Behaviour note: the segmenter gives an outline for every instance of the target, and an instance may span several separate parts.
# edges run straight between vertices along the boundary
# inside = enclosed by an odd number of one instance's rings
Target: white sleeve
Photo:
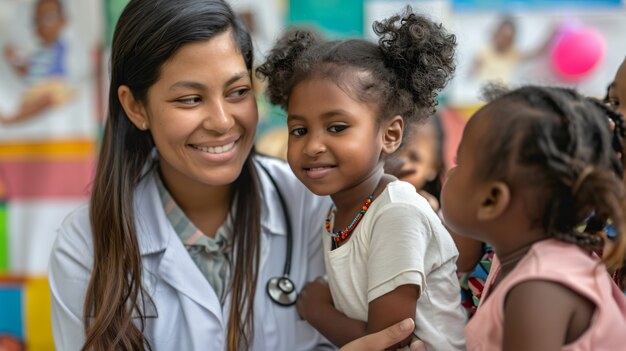
[[[51,253],[48,276],[51,296],[51,305],[52,323],[55,346],[56,350],[80,350],[84,344],[85,338],[83,319],[83,306],[86,290],[90,277],[92,249],[81,236],[86,234],[90,235],[89,227],[81,226],[78,220],[71,221],[68,217],[60,229]],[[82,212],[75,212],[72,216],[77,215]],[[83,229],[87,233],[80,233]]]
[[[368,303],[381,296],[394,290],[400,285],[413,284],[419,286],[422,292],[425,288],[425,261],[428,245],[433,235],[428,220],[420,211],[418,207],[403,203],[391,203],[382,207],[376,214],[370,233],[370,249],[367,263],[368,281]]]

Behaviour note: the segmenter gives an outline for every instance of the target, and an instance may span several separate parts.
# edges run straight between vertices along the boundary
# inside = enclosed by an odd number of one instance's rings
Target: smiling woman
[[[254,155],[253,144],[258,112],[252,90],[252,47],[248,33],[224,0],[183,0],[175,1],[131,0],[118,21],[112,44],[109,110],[91,201],[67,217],[61,227],[50,261],[53,325],[56,348],[64,350],[142,350],[146,349],[215,350],[313,350],[329,344],[306,322],[300,319],[294,306],[286,307],[273,303],[265,292],[265,284],[282,271],[288,246],[293,257],[290,278],[298,288],[324,273],[319,231],[329,200],[315,196],[300,184],[284,162]],[[291,195],[285,199],[292,225],[290,229],[282,212],[274,209],[279,205],[279,192]],[[260,166],[269,170],[268,174],[256,171]]]
[[[233,38],[232,30],[228,30],[207,41],[191,43],[178,50],[161,69],[160,78],[147,91],[146,104],[135,99],[129,87],[124,84],[118,88],[120,99],[131,121],[138,129],[149,130],[160,155],[160,171],[166,185],[182,208],[187,207],[186,201],[202,201],[207,198],[207,186],[220,186],[228,190],[227,184],[237,179],[253,145],[257,118],[256,104],[250,74]],[[202,230],[207,233],[214,233],[223,220],[220,219]],[[205,214],[199,214],[198,221],[209,221]],[[176,184],[184,185],[176,190]]]

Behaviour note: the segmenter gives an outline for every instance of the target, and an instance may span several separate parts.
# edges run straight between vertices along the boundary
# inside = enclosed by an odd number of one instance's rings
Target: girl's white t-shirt
[[[394,290],[400,285],[413,284],[421,288],[416,310],[416,333],[430,351],[445,350],[463,350],[465,346],[463,332],[466,321],[465,313],[461,305],[459,284],[456,274],[456,261],[458,254],[454,241],[426,200],[416,192],[412,184],[402,181],[394,181],[374,200],[348,241],[338,248],[331,251],[331,239],[329,235],[324,236],[324,258],[331,292],[336,308],[351,318],[367,322],[369,302]]]

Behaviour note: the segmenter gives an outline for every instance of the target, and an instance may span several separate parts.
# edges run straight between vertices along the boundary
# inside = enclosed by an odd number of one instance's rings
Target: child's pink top
[[[599,350],[626,350],[626,298],[613,282],[606,269],[597,256],[588,254],[577,246],[552,239],[547,239],[534,244],[526,256],[521,260],[510,274],[502,280],[491,295],[489,289],[499,270],[499,263],[495,259],[483,293],[483,297],[476,313],[465,328],[467,351],[480,351],[501,350],[503,337],[503,317],[504,301],[510,289],[519,283],[530,280],[549,280],[563,285],[585,297],[595,304],[596,308],[591,326],[578,340],[563,347],[562,351]]]

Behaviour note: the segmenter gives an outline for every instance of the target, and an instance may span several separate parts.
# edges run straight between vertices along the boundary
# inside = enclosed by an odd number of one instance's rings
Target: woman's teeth
[[[212,154],[219,154],[230,151],[234,146],[236,142],[232,142],[230,143],[225,145],[212,147],[204,147],[200,146],[192,145],[191,146],[201,151]]]

